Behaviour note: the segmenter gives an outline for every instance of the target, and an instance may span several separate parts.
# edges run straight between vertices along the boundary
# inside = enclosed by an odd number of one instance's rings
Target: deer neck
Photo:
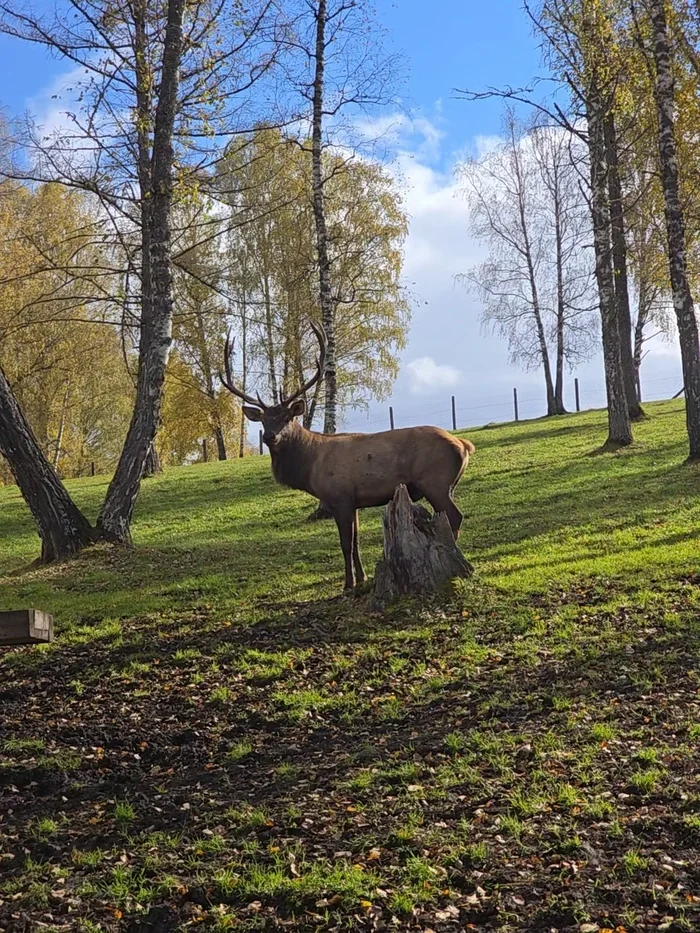
[[[287,430],[283,440],[276,449],[271,450],[272,470],[277,482],[290,488],[302,490],[314,495],[311,485],[313,464],[317,453],[318,442],[318,435],[306,429],[295,420]]]

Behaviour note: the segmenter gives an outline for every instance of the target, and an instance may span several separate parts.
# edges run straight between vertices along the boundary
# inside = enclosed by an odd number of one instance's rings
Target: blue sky
[[[453,88],[481,89],[487,86],[518,85],[528,82],[538,69],[538,51],[519,0],[392,0],[379,0],[377,7],[379,17],[387,28],[393,49],[405,52],[408,68],[406,100],[426,116],[434,115],[436,100],[441,102],[447,146],[461,147],[471,136],[497,134],[500,124],[500,104],[495,101],[470,104],[455,98]]]
[[[519,0],[376,0],[378,19],[387,30],[389,50],[403,53],[407,75],[402,91],[403,112],[386,115],[392,133],[393,163],[403,185],[411,226],[406,248],[405,275],[417,300],[410,337],[392,400],[371,406],[369,416],[350,414],[347,425],[375,429],[385,424],[388,404],[393,404],[398,423],[447,422],[451,393],[457,396],[460,424],[474,424],[509,417],[513,385],[519,386],[523,415],[542,414],[541,376],[537,373],[524,373],[509,364],[506,345],[481,333],[477,301],[455,282],[455,277],[480,257],[480,247],[469,238],[467,214],[453,170],[464,152],[474,152],[500,132],[501,104],[497,101],[466,102],[457,98],[453,89],[526,84],[539,70],[539,52]],[[0,103],[13,114],[28,109],[39,115],[55,112],[60,103],[50,98],[70,66],[39,49],[0,35]],[[642,375],[654,395],[673,394],[681,383],[676,345],[658,341],[645,362]],[[602,405],[604,401],[602,363],[599,354],[579,370],[584,404]]]

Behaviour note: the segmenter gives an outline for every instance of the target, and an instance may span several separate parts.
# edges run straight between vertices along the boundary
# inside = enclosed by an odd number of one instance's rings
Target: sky
[[[506,343],[482,332],[478,300],[454,280],[482,256],[481,247],[469,235],[468,214],[454,169],[465,155],[485,151],[499,135],[502,107],[498,100],[471,102],[459,99],[456,90],[523,85],[540,72],[538,46],[518,0],[376,0],[377,18],[386,31],[386,48],[403,56],[405,80],[401,87],[401,107],[381,115],[381,126],[387,137],[387,152],[402,189],[410,224],[405,250],[404,278],[416,300],[409,338],[392,398],[370,405],[369,413],[349,412],[344,426],[372,431],[388,425],[388,406],[393,406],[396,424],[436,423],[450,426],[450,396],[455,395],[459,425],[476,425],[512,417],[513,386],[518,388],[521,418],[544,414],[542,375],[510,365]],[[61,105],[55,96],[71,67],[39,49],[0,35],[0,105],[14,115],[28,110],[42,120],[54,120]],[[649,397],[668,397],[681,386],[680,365],[675,343],[656,339],[642,367],[642,392]],[[567,401],[573,407],[573,376],[579,377],[583,407],[604,406],[603,367],[600,353],[567,378]]]

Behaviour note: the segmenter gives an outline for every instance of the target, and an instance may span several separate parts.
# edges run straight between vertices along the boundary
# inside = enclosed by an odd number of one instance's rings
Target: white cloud
[[[67,114],[75,113],[79,107],[79,96],[88,78],[84,67],[76,66],[57,76],[45,87],[26,101],[27,109],[44,138],[52,138],[57,134],[73,130],[73,122]]]
[[[480,160],[494,151],[503,143],[503,138],[497,135],[479,135],[474,139],[473,148],[476,158]]]
[[[354,123],[353,128],[364,140],[371,141],[381,139],[385,142],[397,142],[406,129],[410,122],[405,114],[393,113],[373,117],[367,116],[359,119]]]
[[[460,383],[461,375],[459,370],[449,365],[443,365],[436,363],[432,357],[427,356],[415,359],[408,363],[406,368],[410,381],[410,391],[415,394],[424,394],[434,390],[452,387]]]
[[[398,156],[403,155],[408,158],[419,158],[423,161],[432,162],[439,158],[442,144],[445,134],[438,124],[442,121],[439,107],[437,107],[437,121],[418,116],[411,118],[407,114],[398,112],[362,118],[354,122],[350,136],[358,136],[365,146],[369,145],[378,151],[387,150],[389,155]]]

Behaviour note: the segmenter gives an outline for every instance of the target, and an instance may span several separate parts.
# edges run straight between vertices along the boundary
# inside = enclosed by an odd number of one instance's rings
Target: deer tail
[[[462,444],[464,448],[468,455],[470,455],[474,453],[476,449],[474,444],[470,441],[466,439],[460,439]]]

